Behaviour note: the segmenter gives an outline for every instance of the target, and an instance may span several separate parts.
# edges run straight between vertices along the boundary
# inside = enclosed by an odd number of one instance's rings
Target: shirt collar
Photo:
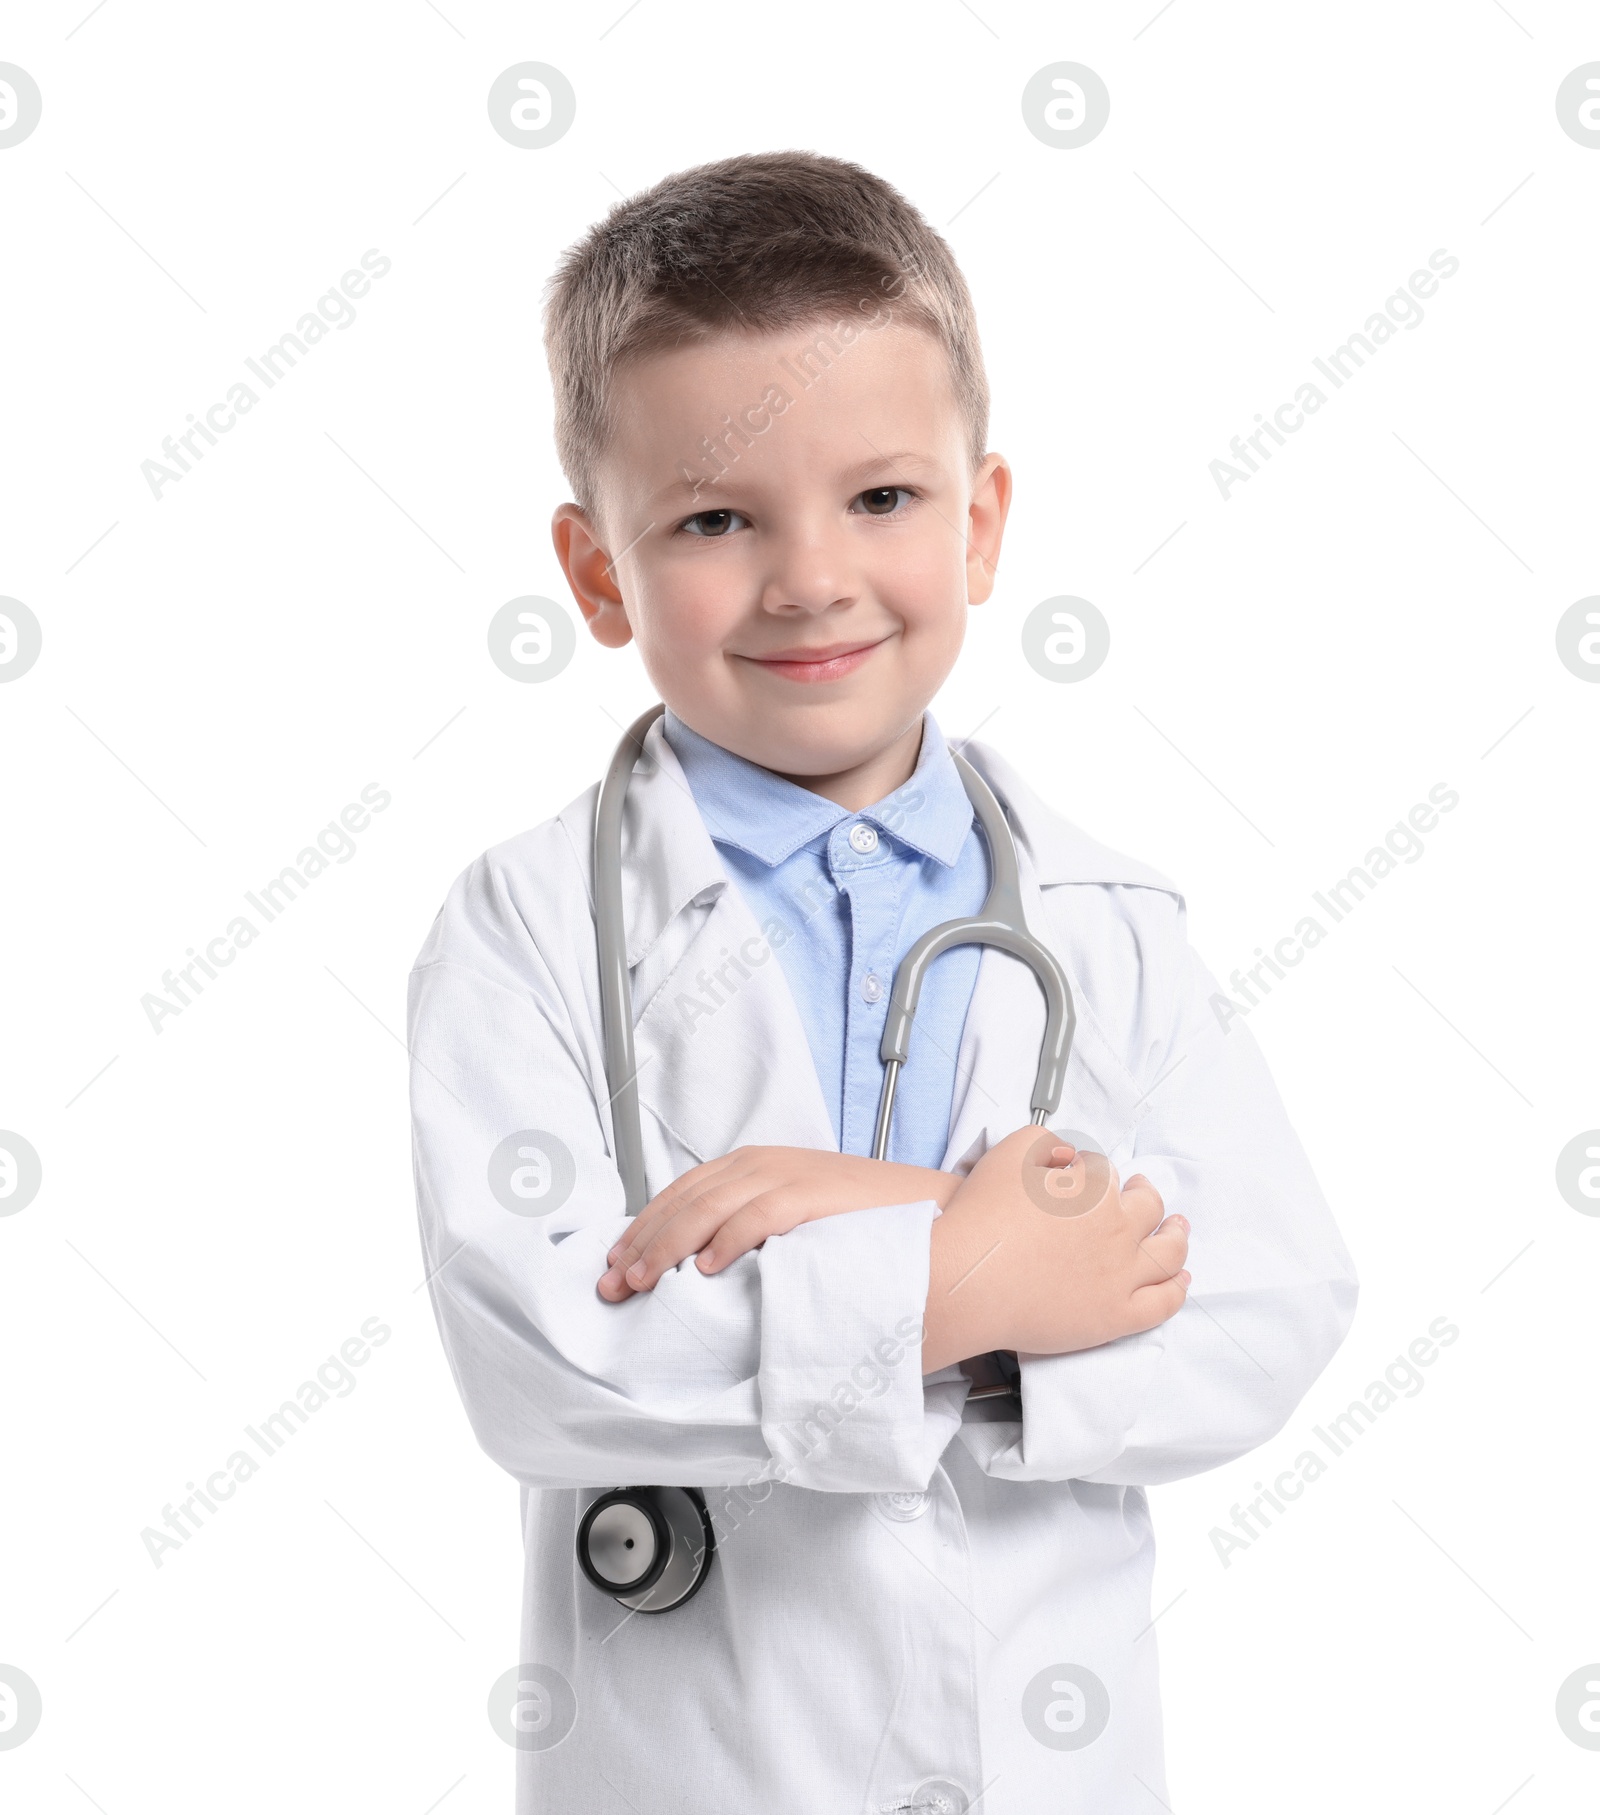
[[[950,868],[956,862],[973,820],[973,811],[943,736],[930,712],[925,712],[918,761],[912,776],[883,800],[854,813],[710,741],[685,724],[669,707],[664,716],[662,732],[680,763],[710,835],[716,842],[732,845],[774,867],[845,819],[869,820],[901,844]]]
[[[679,915],[693,903],[716,900],[729,888],[729,879],[674,749],[665,742],[661,717],[651,724],[623,810],[621,883],[628,966],[640,964]],[[1159,872],[1095,841],[1040,797],[996,750],[974,738],[963,741],[963,753],[997,794],[1014,830],[1026,888],[1064,885],[1139,886],[1168,892],[1183,908],[1183,891]],[[558,817],[581,873],[592,888],[592,862],[598,782],[569,802]]]

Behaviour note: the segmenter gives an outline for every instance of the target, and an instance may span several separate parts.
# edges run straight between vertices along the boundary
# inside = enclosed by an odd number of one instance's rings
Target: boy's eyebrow
[[[651,504],[664,503],[686,493],[691,497],[715,484],[724,474],[707,474],[690,479],[686,477],[675,480],[662,487],[652,496]]]
[[[937,470],[939,462],[916,450],[903,450],[894,453],[873,455],[842,470],[836,476],[840,483],[848,483],[885,469],[896,471],[903,467],[927,470]],[[674,480],[654,494],[653,502],[663,502],[684,494],[693,496],[737,475],[737,468],[731,467],[721,473]]]
[[[925,470],[937,468],[939,462],[916,450],[904,450],[895,453],[883,454],[875,451],[871,457],[852,466],[839,475],[845,481],[866,476],[885,467],[895,471],[903,465]]]

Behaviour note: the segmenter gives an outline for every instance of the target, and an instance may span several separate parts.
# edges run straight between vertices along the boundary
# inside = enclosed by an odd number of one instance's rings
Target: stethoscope
[[[978,914],[945,922],[920,935],[896,970],[880,1050],[884,1070],[871,1157],[886,1159],[896,1091],[927,969],[940,954],[966,942],[1000,947],[1031,967],[1044,993],[1047,1017],[1031,1100],[1031,1123],[1042,1126],[1059,1105],[1075,1028],[1075,1011],[1068,979],[1056,956],[1027,930],[1015,843],[1003,810],[984,778],[953,748],[950,754],[983,832],[990,858],[991,886]],[[585,1511],[577,1532],[577,1560],[589,1581],[635,1612],[661,1613],[681,1605],[699,1589],[711,1569],[715,1539],[703,1494],[693,1487],[619,1487],[598,1497]],[[627,728],[612,759],[597,798],[593,846],[596,931],[606,1072],[612,1110],[615,1158],[624,1185],[627,1216],[637,1215],[648,1201],[635,1067],[630,985],[623,920],[621,830],[626,790],[649,729],[666,708],[658,702]],[[1021,1394],[1014,1377],[1003,1385],[971,1388],[969,1399]]]

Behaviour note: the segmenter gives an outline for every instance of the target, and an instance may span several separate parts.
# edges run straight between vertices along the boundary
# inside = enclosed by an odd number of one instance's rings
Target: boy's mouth
[[[742,658],[786,679],[803,682],[829,681],[844,677],[854,671],[885,638],[868,642],[831,644],[811,647],[799,646],[763,656],[746,656]]]

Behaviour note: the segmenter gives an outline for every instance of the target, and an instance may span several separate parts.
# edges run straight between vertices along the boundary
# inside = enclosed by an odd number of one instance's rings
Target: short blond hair
[[[970,293],[949,246],[918,210],[887,182],[854,163],[803,152],[745,154],[681,171],[621,202],[566,253],[546,289],[543,331],[554,391],[556,451],[580,507],[593,511],[597,469],[610,435],[609,382],[625,361],[727,331],[761,332],[802,324],[889,298],[894,316],[931,334],[945,349],[974,467],[982,460],[987,436],[988,388]]]

